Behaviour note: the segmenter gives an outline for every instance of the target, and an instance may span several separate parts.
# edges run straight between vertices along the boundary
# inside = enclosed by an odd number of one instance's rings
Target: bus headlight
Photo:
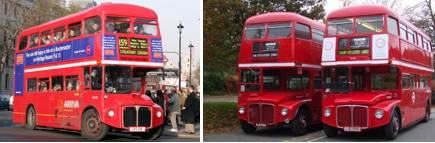
[[[162,115],[162,112],[161,111],[157,111],[156,115],[159,119]]]
[[[113,110],[109,110],[108,112],[108,116],[111,117],[113,117],[115,114]]]
[[[239,113],[242,114],[244,114],[245,109],[242,105],[239,109]]]
[[[329,117],[331,114],[331,110],[328,108],[327,107],[324,111],[324,115],[325,117]]]
[[[379,109],[375,111],[375,116],[377,119],[381,119],[384,115],[383,110]]]
[[[286,108],[282,108],[281,113],[282,116],[286,116],[288,113],[288,109]]]

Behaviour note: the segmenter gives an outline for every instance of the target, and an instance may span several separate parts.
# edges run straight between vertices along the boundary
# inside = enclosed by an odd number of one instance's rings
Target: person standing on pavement
[[[175,89],[171,92],[173,93],[170,98],[168,102],[169,102],[170,106],[170,112],[169,110],[170,115],[170,119],[172,126],[171,132],[178,132],[177,122],[176,120],[177,116],[180,116],[180,98]]]
[[[169,103],[168,100],[169,102],[168,90],[164,90],[163,99],[164,97],[165,105],[165,109],[164,107],[165,111],[165,116],[168,118],[165,118],[165,122],[167,125],[171,125],[169,123],[169,109],[170,111],[169,107]]]
[[[178,123],[180,126],[184,126],[184,124],[181,120],[181,115],[182,115],[184,110],[183,109],[185,101],[187,97],[187,96],[184,95],[181,90],[177,90],[177,92],[180,98],[180,115],[177,116],[179,122]]]
[[[192,84],[189,88],[189,93],[190,93],[186,99],[183,109],[186,110],[181,114],[182,120],[185,124],[185,129],[186,129],[185,133],[193,134],[195,133],[194,129],[195,117],[195,113],[197,109],[196,106],[197,106],[196,102],[197,102],[195,90],[195,88]]]

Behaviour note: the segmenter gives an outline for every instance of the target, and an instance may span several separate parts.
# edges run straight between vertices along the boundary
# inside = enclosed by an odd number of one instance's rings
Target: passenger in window
[[[41,44],[41,45],[45,45],[46,44],[45,41],[47,38],[47,36],[45,35],[41,37],[41,42],[40,40]]]
[[[51,39],[52,36],[51,35],[47,35],[46,39],[45,40],[45,44],[50,44],[51,42],[52,37]]]
[[[54,41],[57,42],[64,40],[63,33],[64,32],[57,32],[55,38],[54,36]]]
[[[124,32],[130,34],[131,33],[131,29],[129,24],[128,26],[125,31],[127,32]]]
[[[139,25],[137,29],[136,34],[146,34],[144,30],[143,25]]]
[[[100,32],[100,23],[96,21],[95,20],[92,26],[93,30],[92,28],[93,32],[91,33],[95,34]]]
[[[109,32],[113,33],[117,33],[117,31],[115,31],[115,27],[113,22],[110,22],[106,24],[106,31]]]
[[[70,81],[67,85],[67,89],[65,90],[69,91],[72,91],[73,89],[73,85]]]
[[[76,89],[74,90],[78,91],[80,87],[80,86],[77,82]]]
[[[70,29],[69,31],[68,38],[72,38],[76,37],[76,35],[74,29]]]
[[[32,47],[38,46],[39,38],[40,37],[36,36],[33,38],[32,44],[29,46]]]
[[[62,89],[61,90],[61,85],[60,84],[56,84],[53,88],[53,91],[61,91]]]

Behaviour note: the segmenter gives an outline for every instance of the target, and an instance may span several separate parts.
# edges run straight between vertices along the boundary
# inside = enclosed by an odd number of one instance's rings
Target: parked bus
[[[433,71],[433,58],[430,38],[422,31],[387,7],[376,5],[358,5],[338,9],[331,12],[327,17],[326,35],[323,43],[322,58],[323,82],[322,109],[323,113],[322,120],[325,134],[329,137],[336,136],[339,131],[346,132],[357,132],[377,128],[383,128],[386,139],[396,139],[399,130],[409,126],[419,121],[427,122],[430,115],[431,96],[430,81]]]
[[[130,133],[146,139],[158,139],[164,130],[163,117],[164,113],[162,109],[144,94],[146,72],[163,67],[161,38],[157,14],[153,10],[143,7],[126,4],[103,3],[103,4],[75,14],[24,30],[19,36],[15,54],[15,64],[14,87],[15,105],[13,113],[13,122],[26,125],[27,129],[33,130],[37,127],[45,127],[77,131],[81,131],[82,135],[90,140],[99,140],[105,137],[108,131]]]
[[[308,127],[314,124],[321,123],[321,78],[319,74],[321,68],[320,64],[322,43],[324,34],[323,30],[325,26],[321,23],[294,13],[284,12],[273,12],[250,17],[245,23],[237,71],[239,76],[238,85],[238,116],[242,128],[245,133],[249,133],[254,132],[257,128],[276,127],[291,127],[294,135],[302,135],[306,133]]]

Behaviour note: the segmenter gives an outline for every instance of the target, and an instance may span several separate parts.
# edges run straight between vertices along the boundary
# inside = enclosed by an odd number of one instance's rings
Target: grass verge
[[[223,133],[227,133],[235,131],[240,129],[239,120],[237,117],[237,103],[233,102],[205,102],[203,103],[204,111],[203,109],[204,117],[204,127],[203,131],[204,135]]]

